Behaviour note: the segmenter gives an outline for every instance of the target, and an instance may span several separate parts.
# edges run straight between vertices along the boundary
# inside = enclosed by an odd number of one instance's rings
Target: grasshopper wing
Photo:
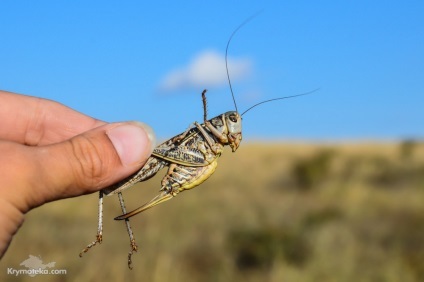
[[[219,156],[213,154],[203,135],[202,135],[197,128],[193,128],[186,134],[185,134],[181,141],[174,141],[180,136],[177,136],[163,143],[155,148],[152,155],[156,157],[170,162],[192,167],[198,167],[208,165]],[[213,139],[215,138],[211,135],[210,135]]]

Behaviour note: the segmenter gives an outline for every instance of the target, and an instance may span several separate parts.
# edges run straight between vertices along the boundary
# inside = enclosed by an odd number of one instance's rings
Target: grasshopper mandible
[[[197,187],[213,174],[217,166],[218,159],[222,153],[224,146],[230,146],[233,152],[237,150],[242,139],[242,115],[258,105],[277,100],[295,97],[309,94],[317,90],[301,94],[276,98],[260,102],[252,106],[241,114],[238,111],[229,76],[227,55],[230,42],[236,32],[255,16],[252,16],[243,22],[231,35],[227,43],[225,57],[227,76],[236,111],[228,111],[209,120],[207,118],[207,112],[206,89],[202,93],[203,109],[204,113],[202,125],[196,122],[184,132],[157,146],[143,167],[137,172],[116,184],[104,189],[99,192],[98,221],[98,229],[96,239],[80,252],[80,256],[94,246],[102,241],[102,230],[103,196],[118,194],[119,200],[123,214],[115,218],[115,220],[124,220],[130,239],[131,248],[128,257],[128,267],[132,269],[131,255],[138,250],[129,221],[130,217],[171,199],[181,192]],[[121,192],[137,183],[152,178],[157,172],[167,166],[167,172],[161,183],[160,193],[150,201],[136,209],[127,213]]]

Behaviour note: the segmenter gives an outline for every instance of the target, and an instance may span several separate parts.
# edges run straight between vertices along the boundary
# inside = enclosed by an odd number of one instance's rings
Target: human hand
[[[24,221],[24,215],[30,210],[51,201],[93,193],[115,183],[134,172],[142,166],[150,155],[154,147],[154,135],[150,128],[143,124],[134,122],[112,123],[106,123],[84,115],[56,102],[48,100],[0,91],[0,239],[0,257],[2,257],[15,234]]]

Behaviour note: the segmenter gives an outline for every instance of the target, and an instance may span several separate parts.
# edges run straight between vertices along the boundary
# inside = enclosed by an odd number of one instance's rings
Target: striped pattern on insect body
[[[132,268],[131,255],[138,250],[129,221],[129,218],[152,207],[171,199],[181,192],[197,187],[213,174],[217,166],[218,159],[222,153],[224,146],[231,146],[233,153],[237,150],[242,139],[242,115],[258,105],[277,100],[295,97],[309,94],[317,90],[306,93],[267,100],[253,105],[241,114],[237,111],[237,107],[232,89],[228,71],[227,58],[229,43],[236,32],[253,17],[251,17],[241,24],[232,34],[227,43],[225,58],[228,80],[236,111],[230,111],[207,120],[206,89],[202,93],[204,115],[202,124],[195,122],[193,127],[161,144],[155,148],[151,156],[140,170],[122,181],[99,192],[99,206],[98,227],[96,239],[80,252],[80,257],[94,246],[102,242],[102,236],[103,224],[102,220],[103,206],[103,196],[117,194],[123,214],[115,218],[115,220],[124,220],[130,239],[131,248],[128,255],[128,268]],[[150,201],[131,212],[127,212],[121,192],[137,183],[151,178],[160,170],[167,167],[167,172],[161,183],[160,193]]]
[[[218,159],[223,151],[223,147],[227,145],[231,147],[234,153],[239,146],[242,139],[241,126],[241,115],[233,110],[208,120],[206,118],[206,90],[204,90],[202,96],[204,103],[205,119],[203,125],[195,122],[193,127],[181,134],[176,136],[156,147],[144,166],[135,174],[117,184],[103,191],[106,195],[119,193],[123,190],[128,188],[138,182],[147,180],[152,177],[162,168],[168,167],[168,172],[162,180],[161,185],[160,194],[149,202],[135,210],[115,218],[117,220],[127,219],[145,210],[170,199],[182,191],[191,189],[202,183],[213,174],[217,166]]]
[[[98,243],[102,243],[102,225],[103,195],[109,195],[118,194],[121,207],[124,214],[115,218],[117,220],[125,220],[126,225],[130,240],[131,247],[128,257],[128,265],[131,270],[131,257],[133,252],[137,251],[137,246],[129,222],[129,218],[156,205],[171,199],[179,193],[196,187],[209,178],[214,172],[217,166],[218,159],[223,151],[223,147],[227,145],[231,147],[234,153],[239,146],[242,139],[242,134],[241,115],[236,111],[227,112],[211,119],[207,121],[206,100],[206,90],[203,90],[202,95],[204,114],[204,123],[202,124],[195,122],[193,127],[161,144],[154,149],[151,156],[140,170],[134,174],[114,185],[100,191],[99,196],[99,219],[98,230],[96,240],[89,244],[80,254],[80,256]],[[162,180],[161,185],[160,194],[147,203],[127,214],[121,192],[137,183],[151,178],[159,171],[168,166],[168,172]]]

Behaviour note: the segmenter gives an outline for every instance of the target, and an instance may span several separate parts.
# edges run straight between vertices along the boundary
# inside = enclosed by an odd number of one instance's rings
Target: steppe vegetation
[[[23,226],[0,263],[0,281],[152,281],[156,282],[189,281],[406,281],[424,281],[424,143],[406,141],[399,143],[353,143],[331,144],[244,143],[234,155],[229,149],[222,156],[216,173],[198,188],[178,195],[175,199],[136,216],[131,221],[140,251],[133,256],[134,270],[128,270],[126,261],[129,243],[123,223],[112,220],[120,212],[117,198],[109,197],[105,199],[104,242],[79,259],[78,253],[87,243],[94,239],[97,219],[97,194],[47,204],[29,213]],[[56,262],[55,269],[67,269],[67,275],[45,275],[33,278],[25,276],[12,277],[6,274],[7,267],[20,268],[19,264],[31,255],[41,256],[44,262]],[[123,193],[129,210],[137,207],[155,195],[160,187],[160,175]]]

